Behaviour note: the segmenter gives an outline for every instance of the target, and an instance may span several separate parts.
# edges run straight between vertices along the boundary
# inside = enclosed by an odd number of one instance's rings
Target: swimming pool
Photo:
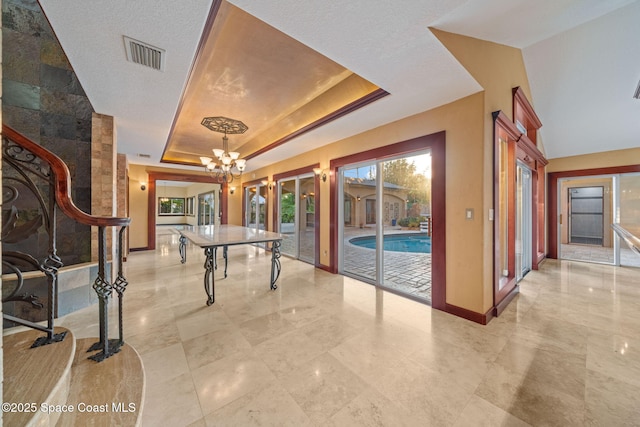
[[[431,238],[424,233],[407,233],[405,234],[393,234],[384,236],[384,250],[387,251],[421,253],[431,253]],[[376,248],[376,236],[364,236],[362,237],[356,237],[349,240],[351,244],[362,247],[372,249]]]

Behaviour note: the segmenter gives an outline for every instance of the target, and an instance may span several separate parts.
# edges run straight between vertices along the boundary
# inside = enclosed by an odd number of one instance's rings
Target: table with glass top
[[[280,248],[283,237],[281,234],[252,228],[232,225],[211,225],[207,226],[180,226],[175,228],[180,234],[179,252],[182,264],[186,263],[186,248],[187,240],[204,249],[205,263],[204,287],[208,297],[206,304],[211,306],[215,301],[215,282],[214,271],[217,267],[216,256],[218,247],[223,247],[223,257],[225,261],[224,277],[227,278],[227,267],[228,261],[227,252],[228,246],[271,242],[271,263],[270,290],[278,289],[276,283],[281,271],[280,259],[281,255]]]

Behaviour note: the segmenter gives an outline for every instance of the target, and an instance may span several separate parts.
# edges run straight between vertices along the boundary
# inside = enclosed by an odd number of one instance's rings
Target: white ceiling
[[[248,171],[291,157],[308,150],[447,103],[483,89],[429,31],[431,27],[522,48],[532,91],[532,102],[543,124],[541,135],[548,158],[640,146],[640,101],[631,98],[640,78],[640,2],[634,0],[406,0],[400,3],[363,0],[319,3],[311,0],[231,0],[234,4],[370,81],[391,94],[361,109],[295,139],[248,162]],[[119,152],[127,154],[131,163],[157,164],[164,148],[210,8],[211,0],[192,0],[188,3],[165,0],[113,0],[106,2],[75,0],[40,0],[41,4],[96,111],[116,117]],[[167,51],[165,72],[159,72],[125,61],[123,35],[163,48]],[[151,159],[137,157],[137,153],[151,154]]]

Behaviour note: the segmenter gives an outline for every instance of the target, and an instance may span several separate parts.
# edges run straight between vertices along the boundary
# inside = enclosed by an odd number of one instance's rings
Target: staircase
[[[135,350],[124,342],[122,308],[124,293],[128,284],[123,274],[123,239],[131,218],[100,217],[89,215],[76,207],[71,197],[70,175],[66,164],[54,154],[4,124],[2,128],[3,165],[2,247],[3,301],[18,307],[13,314],[3,313],[3,320],[23,326],[5,329],[3,340],[3,424],[10,426],[108,426],[115,425],[132,426],[140,424],[144,394],[144,371],[141,359]],[[76,339],[69,329],[53,326],[57,313],[57,298],[58,270],[64,265],[56,250],[56,216],[59,212],[81,224],[98,227],[98,275],[92,286],[98,296],[99,337]],[[118,230],[118,257],[112,261],[117,270],[110,275],[107,268],[107,227]],[[118,338],[109,338],[108,303],[116,294],[118,298]],[[35,290],[26,286],[25,278],[34,275],[46,278]],[[27,317],[46,310],[46,320]],[[36,244],[27,244],[35,238]]]
[[[98,363],[87,358],[87,351],[98,338],[75,339],[72,332],[64,328],[55,327],[56,333],[66,332],[65,340],[47,345],[31,348],[32,342],[43,333],[33,330],[11,333],[4,336],[4,401],[13,406],[4,412],[4,426],[136,426],[140,424],[144,399],[144,371],[141,359],[135,350],[127,344],[122,346],[117,356]]]

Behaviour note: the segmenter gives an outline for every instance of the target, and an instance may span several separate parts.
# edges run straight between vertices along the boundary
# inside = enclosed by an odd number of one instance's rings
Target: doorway
[[[532,174],[530,169],[523,163],[518,160],[516,174],[516,255],[515,259],[516,263],[516,281],[519,282],[532,268]]]
[[[284,235],[281,248],[281,253],[311,264],[316,264],[316,181],[314,173],[308,173],[282,179],[277,182],[278,220],[278,232]]]
[[[339,273],[351,276],[398,294],[430,304],[432,281],[431,234],[427,225],[431,218],[431,152],[424,150],[386,159],[344,165],[338,169],[338,200],[344,200],[339,207]]]
[[[216,216],[215,203],[215,192],[211,191],[206,193],[198,194],[198,225],[215,225]]]

